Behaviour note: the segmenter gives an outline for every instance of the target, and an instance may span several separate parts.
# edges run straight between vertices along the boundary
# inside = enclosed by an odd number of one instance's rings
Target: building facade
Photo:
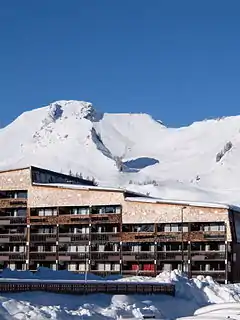
[[[34,167],[18,169],[0,172],[0,268],[8,267],[19,270],[28,270],[35,271],[38,267],[43,266],[58,270],[65,269],[77,272],[89,272],[101,275],[117,274],[130,275],[143,275],[154,276],[164,270],[182,269],[191,277],[199,275],[209,275],[221,282],[233,282],[240,281],[240,231],[240,212],[239,208],[226,205],[211,203],[178,202],[156,199],[124,190],[111,188],[103,188],[95,186],[92,182]]]

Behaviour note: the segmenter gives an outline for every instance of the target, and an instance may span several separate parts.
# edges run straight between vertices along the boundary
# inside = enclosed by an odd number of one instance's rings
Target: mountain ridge
[[[230,202],[236,204],[240,204],[240,184],[237,177],[240,176],[238,161],[240,154],[240,115],[194,122],[191,125],[179,128],[168,128],[160,121],[145,113],[119,113],[115,114],[98,112],[90,102],[70,100],[59,100],[47,106],[23,113],[10,124],[0,130],[0,145],[4,151],[0,156],[0,168],[34,165],[57,171],[78,173],[82,173],[86,177],[95,177],[100,185],[122,187],[164,198],[180,200]]]

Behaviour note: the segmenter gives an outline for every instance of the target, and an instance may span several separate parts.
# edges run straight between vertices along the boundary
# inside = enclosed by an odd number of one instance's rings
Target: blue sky
[[[46,105],[55,100],[66,99],[84,100],[93,102],[96,108],[106,112],[147,112],[171,126],[180,126],[205,118],[240,114],[240,0],[198,0],[60,0],[2,0],[0,4],[0,77],[1,109],[0,124],[6,125],[23,111]]]

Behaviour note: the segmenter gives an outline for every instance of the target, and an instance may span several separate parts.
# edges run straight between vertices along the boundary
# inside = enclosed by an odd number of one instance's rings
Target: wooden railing
[[[113,294],[165,294],[173,296],[175,295],[175,288],[174,284],[167,283],[147,282],[136,282],[114,281],[76,281],[46,280],[12,280],[7,281],[2,279],[0,282],[0,293],[7,292],[39,291],[52,292],[74,294],[94,294],[98,293]]]

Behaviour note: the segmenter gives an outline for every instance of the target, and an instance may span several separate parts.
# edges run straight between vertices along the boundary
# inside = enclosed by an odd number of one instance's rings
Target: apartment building
[[[221,204],[162,200],[148,197],[144,195],[121,189],[98,187],[90,181],[34,167],[28,167],[0,172],[0,268],[8,267],[20,270],[35,270],[42,265],[57,270],[65,269],[77,272],[89,272],[101,275],[113,274],[154,276],[164,270],[182,269],[191,277],[199,275],[209,275],[221,282],[233,282],[240,281],[240,232],[240,208]]]

